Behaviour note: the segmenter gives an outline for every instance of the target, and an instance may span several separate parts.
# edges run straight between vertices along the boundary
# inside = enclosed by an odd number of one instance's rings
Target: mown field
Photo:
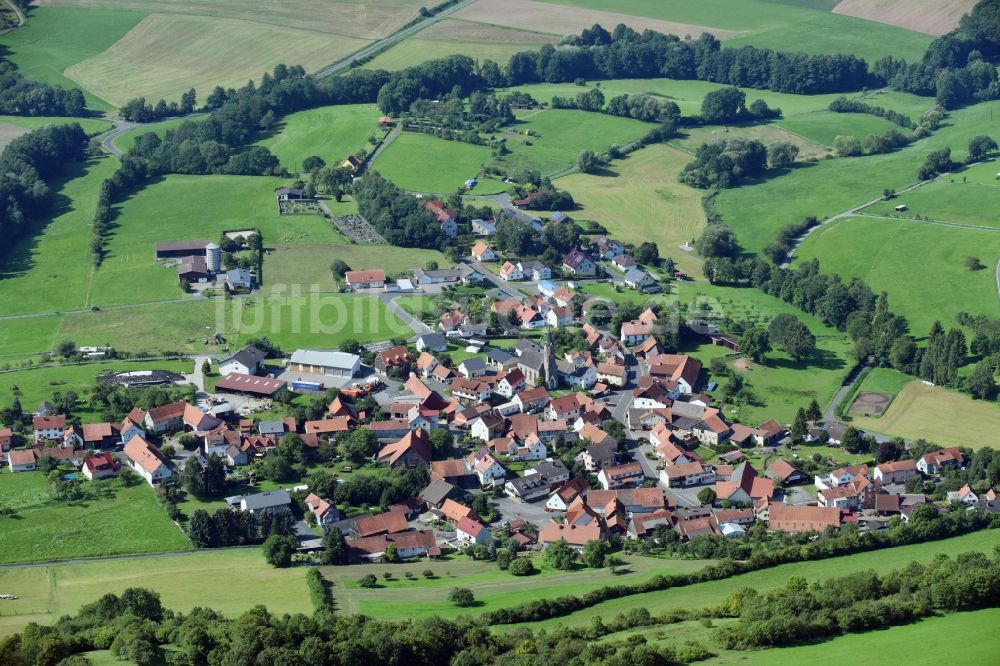
[[[1000,220],[995,212],[1000,209],[1000,180],[995,175],[999,167],[996,162],[988,162],[957,174],[940,177],[915,190],[890,201],[882,202],[866,209],[864,213],[879,214],[902,219],[919,218],[951,223],[990,227],[1000,229]],[[909,208],[905,212],[897,213],[894,208],[903,203]]]
[[[190,549],[191,545],[178,527],[169,520],[163,508],[157,503],[152,489],[144,482],[127,488],[115,481],[109,494],[99,499],[70,502],[54,500],[48,496],[48,481],[41,472],[11,473],[5,469],[0,476],[0,504],[15,509],[18,516],[0,517],[0,529],[4,536],[3,548],[0,552],[0,564],[110,555],[129,554]]]
[[[799,148],[797,161],[815,160],[829,155],[831,151],[828,145],[810,135],[813,133],[803,133],[793,129],[789,131],[782,125],[768,124],[747,124],[723,126],[710,126],[682,129],[677,137],[670,139],[670,144],[677,146],[692,154],[702,145],[715,141],[737,139],[758,140],[767,145],[779,142],[791,143]]]
[[[53,116],[18,116],[0,115],[0,123],[7,125],[13,125],[24,130],[29,131],[50,125],[78,123],[86,133],[91,136],[100,134],[111,129],[113,124],[105,120],[94,118],[77,118]]]
[[[497,627],[504,632],[523,626],[535,630],[563,625],[571,627],[589,625],[596,616],[610,619],[635,607],[646,607],[653,615],[676,609],[695,609],[721,602],[729,593],[748,587],[763,591],[785,585],[791,576],[803,576],[810,582],[848,574],[854,571],[872,570],[884,572],[903,567],[913,561],[929,561],[941,552],[952,556],[965,552],[976,551],[988,554],[1000,543],[1000,530],[988,530],[941,541],[899,547],[815,561],[782,565],[725,579],[616,599],[567,615],[537,622]]]
[[[657,243],[662,256],[671,256],[683,270],[697,273],[699,264],[695,259],[676,247],[697,237],[705,223],[700,192],[677,181],[677,176],[691,157],[670,146],[653,145],[633,153],[624,159],[615,161],[599,174],[574,173],[556,181],[557,186],[570,192],[581,208],[572,213],[576,218],[597,221],[608,229],[613,236],[623,241],[638,244],[649,239]]]
[[[376,171],[406,190],[418,192],[441,194],[450,194],[462,187],[469,178],[477,178],[481,168],[489,164],[492,158],[490,148],[461,142],[445,140],[424,134],[404,132],[371,164],[371,170]]]
[[[99,54],[68,67],[66,75],[113,104],[120,105],[136,97],[176,100],[191,87],[196,88],[202,101],[215,86],[238,87],[268,71],[278,64],[301,64],[311,73],[368,44],[366,40],[234,19],[198,16],[150,14],[110,47]]]
[[[887,290],[892,310],[908,318],[911,334],[920,340],[927,335],[934,321],[939,320],[947,327],[956,325],[955,317],[961,310],[995,317],[999,315],[994,269],[1000,256],[1000,232],[942,226],[913,221],[865,217],[841,219],[814,230],[806,238],[796,253],[797,261],[818,258],[823,269],[845,276],[862,278],[876,291]],[[985,268],[970,271],[964,263],[968,256],[978,256]]]
[[[830,111],[817,111],[776,120],[774,126],[798,135],[831,149],[838,135],[853,136],[862,139],[869,134],[880,135],[893,128],[908,134],[905,129],[901,128],[886,120],[869,114],[849,113],[837,113]],[[804,155],[800,151],[800,158]]]
[[[860,428],[912,440],[921,438],[945,446],[963,446],[972,448],[999,447],[996,434],[1000,425],[1000,410],[995,403],[975,400],[968,395],[940,387],[928,386],[917,380],[912,380],[900,390],[884,414],[879,417],[864,417],[852,415],[851,423]]]
[[[383,135],[378,127],[379,111],[376,106],[367,104],[324,107],[295,113],[286,117],[278,130],[268,137],[258,140],[256,144],[268,148],[290,172],[299,173],[303,171],[302,162],[306,157],[318,155],[331,165],[337,164],[367,145],[368,136]]]
[[[139,11],[116,11],[125,7],[116,7],[112,10],[92,7],[80,7],[80,2],[72,2],[68,6],[56,8],[48,6],[32,8],[25,25],[0,37],[0,43],[8,48],[8,56],[18,67],[20,72],[28,78],[68,88],[78,87],[83,90],[89,108],[100,111],[110,109],[111,105],[64,74],[70,66],[99,54],[123,37],[145,17],[147,8],[139,1],[130,9]]]
[[[389,276],[407,273],[412,269],[424,267],[429,261],[437,261],[440,267],[449,266],[447,258],[439,251],[397,247],[388,245],[353,245],[344,244],[314,244],[280,245],[271,253],[266,256],[264,267],[270,285],[300,285],[304,290],[335,291],[336,287],[330,267],[333,261],[340,259],[346,262],[353,269],[384,268]]]
[[[30,368],[0,374],[0,405],[6,406],[14,396],[9,387],[18,386],[21,403],[27,411],[34,411],[43,400],[51,400],[53,393],[58,392],[65,394],[72,391],[79,395],[79,402],[73,413],[84,421],[100,421],[100,412],[91,408],[88,399],[90,390],[94,387],[97,377],[111,371],[142,370],[157,369],[189,374],[193,369],[191,361],[160,361],[146,362],[124,361],[108,361],[89,364]]]

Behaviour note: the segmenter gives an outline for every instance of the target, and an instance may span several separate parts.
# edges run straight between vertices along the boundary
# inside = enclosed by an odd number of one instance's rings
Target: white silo
[[[215,273],[220,271],[221,267],[221,249],[219,245],[211,241],[205,248],[206,260],[206,264],[209,271]]]

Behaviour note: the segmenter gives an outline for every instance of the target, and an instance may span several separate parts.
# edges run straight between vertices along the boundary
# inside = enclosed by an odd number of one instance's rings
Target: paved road
[[[388,147],[401,134],[402,128],[401,123],[397,123],[372,155],[367,159],[363,165],[363,169],[367,170],[371,165]]]
[[[465,263],[484,275],[487,281],[500,291],[510,298],[520,300],[525,296],[517,288],[506,282],[494,274],[485,266],[481,263],[470,259],[465,259]],[[517,284],[531,284],[533,283],[520,282]]]
[[[400,296],[398,294],[384,293],[377,296],[391,312],[413,330],[417,336],[432,333],[432,329],[421,321],[417,319],[396,303],[396,299]]]
[[[353,65],[356,61],[363,60],[380,52],[439,21],[443,18],[473,3],[476,0],[464,0],[457,4],[444,10],[435,16],[429,17],[411,26],[375,42],[359,51],[317,72],[313,75],[316,79],[326,77]]]
[[[124,152],[115,145],[115,140],[124,134],[144,125],[145,124],[136,123],[119,119],[113,119],[114,129],[103,138],[101,144],[104,149],[113,155],[119,158],[123,157]]]

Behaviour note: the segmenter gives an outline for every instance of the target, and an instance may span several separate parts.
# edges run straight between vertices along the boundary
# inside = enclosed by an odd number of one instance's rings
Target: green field
[[[186,118],[173,118],[166,120],[145,124],[141,127],[119,135],[114,141],[114,145],[124,152],[128,152],[134,144],[138,136],[151,132],[155,133],[162,139],[168,130],[174,129],[187,120]]]
[[[573,626],[588,626],[596,616],[608,620],[635,607],[644,607],[653,615],[676,609],[696,609],[721,602],[727,595],[742,588],[751,587],[761,592],[785,585],[791,576],[803,576],[810,582],[848,574],[854,571],[870,570],[885,572],[900,568],[913,561],[928,561],[940,552],[951,556],[970,551],[977,551],[989,554],[1000,542],[1000,530],[988,530],[941,541],[891,548],[822,560],[782,565],[725,579],[666,590],[630,596],[601,603],[595,606],[567,615],[542,621],[501,627],[505,631],[524,626],[533,630],[554,628],[559,625]]]
[[[955,175],[941,177],[913,191],[886,202],[881,202],[865,210],[865,213],[885,215],[902,219],[913,218],[923,218],[935,221],[1000,228],[1000,220],[994,211],[1000,210],[1000,181],[995,176],[998,164],[990,162]],[[894,207],[904,203],[909,210],[896,214]],[[963,183],[963,177],[969,180]],[[991,180],[983,178],[988,175]]]
[[[112,124],[105,120],[93,118],[81,118],[50,116],[16,116],[0,115],[0,123],[11,124],[28,130],[32,130],[51,125],[78,123],[87,134],[92,136],[104,133],[112,128]]]
[[[1000,426],[1000,407],[995,403],[975,400],[968,395],[940,387],[928,386],[917,380],[912,380],[900,390],[885,413],[879,417],[863,417],[851,414],[851,423],[857,427],[888,435],[914,440],[920,438],[945,446],[961,446],[973,448],[999,448],[995,434]]]
[[[480,61],[490,59],[505,66],[514,53],[529,50],[538,50],[538,43],[504,43],[487,40],[479,41],[448,41],[415,37],[400,42],[378,55],[364,66],[369,69],[382,69],[390,71],[402,70],[428,60],[459,54],[470,56]],[[552,41],[557,41],[558,37],[553,36]]]
[[[32,7],[26,25],[1,36],[0,43],[9,49],[9,58],[27,78],[68,88],[80,87],[76,82],[64,75],[65,70],[75,64],[100,53],[125,35],[146,16],[145,12],[114,10],[78,7]],[[111,106],[92,92],[83,88],[89,109],[106,110]]]
[[[697,237],[705,223],[700,192],[677,181],[677,176],[691,157],[674,148],[663,145],[653,145],[630,154],[626,159],[614,161],[600,174],[574,173],[556,181],[557,185],[571,193],[581,208],[572,214],[576,218],[596,221],[606,227],[613,236],[623,241],[638,244],[649,239],[657,243],[662,256],[671,256],[683,270],[698,274],[698,261],[676,247]]]
[[[869,114],[853,113],[837,113],[830,111],[817,111],[784,118],[774,122],[777,126],[812,141],[832,148],[835,139],[838,135],[853,136],[862,139],[869,134],[880,135],[893,128],[908,134],[908,131],[895,125],[887,120]]]
[[[378,130],[379,111],[374,105],[360,104],[325,107],[298,112],[285,117],[280,128],[272,135],[257,142],[271,151],[280,161],[283,166],[293,172],[302,172],[302,162],[307,156],[318,155],[330,165],[339,163],[365,146],[369,136],[383,133]]]
[[[16,361],[18,356],[25,356],[34,355],[42,351],[52,351],[56,344],[58,333],[64,319],[63,315],[46,315],[23,318],[4,320],[0,324],[0,368]]]
[[[275,251],[265,257],[265,270],[269,283],[273,285],[301,285],[304,290],[334,291],[336,288],[330,266],[335,259],[342,259],[353,269],[384,268],[389,276],[406,273],[415,268],[422,268],[429,260],[437,261],[442,268],[449,265],[447,258],[437,250],[424,250],[413,248],[401,248],[388,245],[302,244],[277,246]]]
[[[535,169],[544,174],[552,174],[575,166],[580,153],[584,149],[591,149],[602,154],[613,144],[625,145],[639,139],[653,129],[653,125],[632,119],[575,110],[550,109],[543,111],[530,112],[519,117],[517,122],[507,130],[507,147],[512,152],[497,161],[512,171]],[[529,131],[535,134],[528,136]]]
[[[117,170],[117,160],[108,158],[69,165],[66,177],[49,185],[56,198],[51,218],[37,223],[37,234],[29,234],[8,248],[0,257],[0,315],[42,312],[55,312],[83,308],[86,304],[92,271],[90,251],[90,227],[96,205],[100,183]]]
[[[266,177],[172,175],[145,187],[122,205],[107,247],[107,257],[94,277],[89,305],[105,306],[156,301],[182,297],[177,280],[176,268],[157,264],[154,258],[156,242],[190,240],[218,240],[223,230],[260,229],[265,245],[324,242],[334,242],[344,239],[329,222],[317,215],[278,216],[273,191],[288,184],[286,180]],[[142,292],[136,293],[134,284],[143,284]]]
[[[3,548],[0,552],[0,563],[45,561],[106,555],[129,554],[190,549],[191,545],[178,527],[172,523],[156,500],[153,491],[145,482],[127,488],[113,481],[114,492],[107,497],[70,503],[49,499],[47,478],[40,472],[11,473],[5,470],[0,476],[0,505],[16,509],[19,517],[0,517],[0,531],[4,536]]]
[[[368,40],[265,24],[256,21],[214,17],[155,13],[146,17],[120,39],[104,50],[67,68],[66,75],[113,104],[121,105],[133,98],[176,100],[191,87],[196,88],[202,101],[215,86],[239,87],[280,63],[303,65],[307,71],[315,71],[366,45]]]
[[[692,154],[702,145],[715,141],[734,139],[758,140],[767,145],[779,142],[792,143],[799,148],[797,162],[825,157],[832,152],[826,145],[807,135],[800,136],[798,132],[784,129],[784,123],[780,126],[776,124],[766,123],[764,124],[747,124],[724,126],[708,126],[682,129],[676,137],[671,139],[670,143]]]
[[[973,229],[949,227],[910,221],[859,217],[840,220],[818,228],[808,235],[796,253],[797,261],[818,257],[824,270],[836,272],[846,278],[861,277],[877,292],[888,291],[892,310],[908,318],[911,334],[920,339],[926,336],[935,320],[941,320],[946,327],[955,325],[955,316],[963,310],[995,317],[999,315],[994,268],[1000,256],[1000,233]],[[967,256],[977,256],[985,266],[983,270],[970,271],[964,264]]]
[[[481,169],[492,160],[490,148],[456,141],[451,141],[424,134],[404,132],[392,142],[371,166],[371,170],[378,172],[399,186],[411,191],[441,194],[449,194],[464,186],[467,179],[477,178]]]
[[[889,368],[873,368],[868,372],[860,386],[859,392],[873,392],[886,394],[892,396],[896,395],[908,384],[913,381],[913,377]]]
[[[9,387],[16,385],[20,391],[18,395],[26,410],[35,410],[42,400],[50,400],[54,392],[66,393],[72,391],[78,394],[80,402],[73,413],[85,421],[100,421],[100,413],[92,409],[88,401],[89,392],[94,386],[97,377],[110,371],[141,370],[156,369],[187,373],[192,372],[192,361],[163,361],[145,362],[123,361],[106,361],[108,362],[47,367],[40,367],[0,373],[0,405],[7,406],[13,396],[9,392]]]

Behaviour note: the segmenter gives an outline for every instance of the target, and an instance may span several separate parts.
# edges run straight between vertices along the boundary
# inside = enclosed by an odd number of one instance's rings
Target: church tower
[[[547,325],[545,340],[543,350],[543,370],[544,384],[547,389],[552,390],[557,389],[559,385],[558,371],[553,342],[552,339],[551,330]]]

